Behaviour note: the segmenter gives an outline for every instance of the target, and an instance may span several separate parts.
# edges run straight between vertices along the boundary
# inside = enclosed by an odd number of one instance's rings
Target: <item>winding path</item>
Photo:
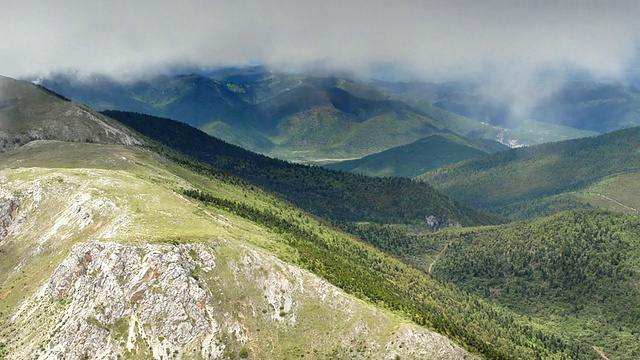
[[[611,202],[622,207],[629,209],[635,212],[639,212],[638,211],[637,209],[624,204],[616,200],[602,194],[596,193],[595,194]]]
[[[599,348],[595,346],[592,346],[593,349],[605,360],[609,360],[608,358],[603,351]]]
[[[428,268],[428,273],[431,274],[432,270],[433,267],[442,254],[443,254],[451,243],[450,241],[449,243],[444,246],[442,250],[438,253],[434,259],[430,264]]]

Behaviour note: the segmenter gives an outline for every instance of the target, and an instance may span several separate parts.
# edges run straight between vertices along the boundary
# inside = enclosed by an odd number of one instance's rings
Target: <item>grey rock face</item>
[[[30,340],[12,345],[8,358],[77,359],[88,357],[94,359],[141,358],[170,359],[216,359],[237,358],[242,350],[255,359],[299,358],[306,351],[321,358],[384,359],[472,359],[470,355],[441,335],[397,319],[392,315],[375,309],[345,294],[340,290],[306,271],[278,260],[273,256],[252,248],[222,239],[218,241],[174,245],[162,244],[128,245],[96,241],[77,243],[35,297],[26,301],[12,318],[12,322],[19,325],[18,338]]]
[[[188,347],[190,343],[214,331],[217,326],[211,315],[212,309],[207,306],[207,294],[190,274],[197,267],[208,273],[215,265],[213,255],[205,245],[187,244],[178,246],[160,245],[125,246],[114,243],[89,242],[76,244],[69,255],[54,273],[44,291],[44,296],[55,299],[69,298],[72,302],[65,315],[66,319],[48,344],[48,355],[55,357],[63,355],[73,358],[89,354],[98,354],[104,358],[112,358],[138,347],[137,342],[143,342],[149,346],[154,357]],[[111,333],[121,331],[121,343],[114,343]]]
[[[7,191],[0,188],[0,241],[2,241],[7,234],[9,227],[15,219],[17,212],[18,206],[18,202],[17,198]]]
[[[449,219],[447,220],[440,220],[433,215],[430,215],[425,217],[427,224],[435,230],[439,230],[441,229],[450,227],[459,228],[461,227],[461,225],[458,221]]]

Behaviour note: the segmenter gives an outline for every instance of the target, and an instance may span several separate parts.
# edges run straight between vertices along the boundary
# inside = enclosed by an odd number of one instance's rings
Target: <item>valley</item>
[[[638,355],[636,285],[638,259],[635,157],[637,127],[595,137],[508,150],[496,141],[468,138],[449,131],[437,132],[411,143],[343,164],[340,172],[289,162],[252,152],[211,136],[184,123],[140,113],[117,111],[98,112],[31,84],[2,79],[6,106],[0,110],[5,147],[0,155],[0,285],[1,307],[0,358],[17,359],[27,357],[54,358],[64,353],[74,358],[91,357],[152,358],[399,358],[403,359],[632,358]],[[355,104],[352,95],[306,89],[305,100],[338,101],[342,110],[365,108],[375,114],[383,100]],[[401,158],[415,160],[387,171],[386,164]]]
[[[521,118],[511,114],[508,105],[495,102],[488,90],[475,83],[413,83],[353,80],[341,77],[276,72],[260,67],[245,69],[222,69],[211,73],[150,77],[131,83],[121,83],[108,78],[78,78],[68,74],[59,74],[39,80],[41,84],[63,95],[99,110],[114,110],[138,112],[185,122],[225,141],[262,154],[290,161],[322,165],[326,159],[343,160],[362,157],[404,146],[439,133],[453,134],[467,141],[490,140],[512,147],[516,147],[597,135],[603,132],[638,125],[632,113],[636,90],[611,87],[601,91],[584,91],[583,87],[598,88],[598,84],[583,84],[572,94],[572,88],[560,89],[557,94],[544,100],[549,107],[575,111],[586,103],[600,104],[594,96],[605,96],[613,102],[623,99],[629,103],[627,112],[616,113],[608,128],[582,128],[563,123],[559,117],[538,111],[533,118]],[[599,121],[611,111],[603,108],[592,121]]]

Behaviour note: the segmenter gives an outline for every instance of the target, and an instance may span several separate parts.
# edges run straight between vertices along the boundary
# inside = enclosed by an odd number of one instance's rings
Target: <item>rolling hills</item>
[[[298,250],[286,244],[284,235],[223,208],[199,205],[178,194],[175,187],[208,186],[226,198],[243,199],[243,189],[190,172],[152,152],[137,147],[40,141],[1,155],[2,203],[9,199],[14,206],[0,242],[2,314],[0,357],[14,359],[37,356],[152,358],[167,356],[178,358],[292,358],[308,353],[314,356],[422,358],[429,355],[441,358],[466,358],[470,355],[443,337],[350,296],[300,266]],[[251,202],[263,207],[274,200],[251,191]],[[286,211],[276,205],[268,208]],[[273,251],[287,261],[277,259]]]
[[[543,119],[516,119],[512,122],[490,119],[480,111],[460,112],[443,104],[452,103],[473,108],[478,104],[491,104],[477,84],[455,83],[413,83],[370,81],[356,81],[337,76],[282,73],[259,67],[244,68],[225,68],[206,73],[182,75],[167,75],[121,82],[104,77],[61,74],[38,80],[43,86],[100,110],[118,110],[144,113],[183,121],[227,142],[267,155],[291,161],[318,164],[354,159],[411,143],[434,133],[451,133],[471,139],[485,139],[497,141],[512,147],[596,135],[594,131],[578,129],[548,122]],[[502,104],[503,109],[496,113],[507,113],[506,105]]]
[[[255,185],[178,153],[128,129],[148,146],[125,146],[100,142],[34,141],[0,154],[0,225],[0,294],[2,298],[0,356],[9,358],[73,356],[94,356],[135,358],[289,358],[305,356],[324,358],[468,358],[472,355],[452,343],[451,339],[473,353],[490,358],[597,358],[597,353],[568,333],[556,332],[549,324],[522,317],[451,286],[431,279],[428,274],[333,226]],[[268,159],[207,138],[204,144],[218,149],[218,164],[241,164],[233,153],[262,160],[244,162],[259,170]],[[384,189],[416,183],[404,180],[396,183],[363,181],[375,191]],[[456,203],[425,187],[437,206]],[[300,174],[303,167],[279,161],[279,170]],[[176,132],[195,145],[199,138],[188,132]],[[367,178],[348,174],[349,179]],[[451,340],[426,329],[436,330]],[[196,147],[186,149],[197,155]],[[389,192],[378,195],[396,196]]]
[[[245,135],[254,133],[261,134],[262,138],[239,144],[251,150],[282,158],[289,158],[296,156],[295,160],[302,161],[306,159],[318,162],[323,159],[358,157],[408,143],[433,133],[443,131],[446,125],[418,113],[400,101],[366,99],[355,96],[341,88],[334,86],[315,86],[303,85],[274,96],[258,104],[232,111],[202,128],[206,133],[226,138],[225,127]],[[268,148],[258,148],[253,145],[266,140],[273,144]]]
[[[640,136],[640,128],[631,128],[589,138],[578,139],[511,150],[464,162],[428,172],[418,178],[428,182],[445,193],[472,205],[506,215],[512,215],[525,218],[548,214],[571,207],[589,207],[589,188],[609,178],[620,175],[637,173],[640,166],[637,155]]]
[[[509,149],[507,146],[490,140],[478,139],[467,139],[451,134],[438,133],[416,141],[412,143],[387,150],[358,159],[328,164],[323,167],[330,169],[352,172],[372,176],[395,176],[412,178],[433,169],[454,163]]]
[[[199,130],[177,121],[129,112],[106,111],[105,114],[118,120],[147,136],[221,170],[281,195],[285,199],[311,213],[329,220],[347,222],[408,223],[429,228],[426,218],[433,217],[440,227],[485,224],[499,222],[498,218],[475,210],[453,199],[441,195],[424,182],[416,182],[409,179],[393,178],[384,179],[346,173],[341,173],[314,166],[308,166],[287,162],[251,152],[212,137]]]

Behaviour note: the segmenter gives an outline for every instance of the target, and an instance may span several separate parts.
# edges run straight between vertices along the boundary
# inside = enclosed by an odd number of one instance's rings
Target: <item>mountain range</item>
[[[3,78],[0,84],[0,129],[6,144],[0,151],[0,322],[0,358],[111,357],[132,358],[311,358],[468,359],[569,358],[573,359],[634,358],[640,354],[637,320],[638,236],[632,191],[636,178],[637,127],[595,137],[507,150],[494,142],[469,138],[447,126],[376,156],[415,158],[429,150],[422,162],[433,162],[437,154],[453,157],[452,151],[467,152],[467,160],[447,159],[416,179],[368,176],[293,163],[252,152],[216,138],[182,122],[136,112],[106,111],[99,113],[34,84]],[[224,110],[231,114],[259,108],[274,118],[242,116],[262,134],[279,129],[271,123],[299,113],[301,108],[328,107],[349,115],[354,126],[382,116],[400,117],[418,106],[385,93],[390,88],[406,91],[397,84],[379,84],[375,92],[370,86],[333,80],[283,89],[307,77],[234,69],[208,74],[209,84],[222,84],[246,104]],[[281,85],[273,96],[259,99],[248,83]],[[474,121],[429,104],[431,110],[458,124]],[[265,106],[280,97],[301,107]],[[588,209],[608,203],[615,205],[616,212]],[[441,123],[421,112],[420,119]],[[365,160],[359,166],[377,171]]]
[[[38,80],[42,85],[67,97],[101,110],[118,110],[138,112],[183,121],[226,141],[263,154],[297,162],[320,164],[358,158],[408,144],[436,133],[449,133],[468,139],[484,139],[498,141],[511,147],[596,135],[604,131],[634,126],[635,88],[610,85],[602,91],[578,91],[570,84],[541,100],[540,106],[532,109],[532,116],[525,118],[514,118],[508,104],[495,102],[486,88],[474,83],[410,83],[371,81],[357,81],[342,77],[279,73],[260,67],[246,69],[224,69],[208,73],[152,77],[129,82],[116,81],[104,77],[61,74]],[[576,109],[593,106],[591,123],[608,121],[608,127],[580,126],[582,116]],[[625,111],[614,115],[601,104],[625,102]],[[585,83],[582,87],[601,89],[604,85]],[[570,113],[577,120],[571,123],[562,120]]]

